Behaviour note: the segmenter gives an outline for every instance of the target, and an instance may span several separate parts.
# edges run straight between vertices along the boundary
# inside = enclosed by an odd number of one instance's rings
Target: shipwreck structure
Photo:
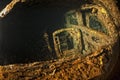
[[[76,79],[87,80],[93,78],[93,75],[98,76],[104,74],[104,73],[109,71],[110,72],[114,66],[113,63],[115,64],[118,58],[119,54],[119,49],[118,51],[119,45],[119,23],[120,25],[119,17],[117,12],[118,10],[108,8],[105,4],[108,1],[99,0],[76,0],[68,1],[70,0],[65,0],[65,2],[62,2],[62,0],[46,0],[48,1],[42,0],[11,0],[2,10],[1,8],[0,14],[1,34],[3,34],[1,38],[2,39],[0,44],[2,45],[0,51],[0,56],[1,54],[0,59],[1,59],[0,64],[8,64],[36,62],[36,61],[40,62],[40,63],[42,67],[40,67],[45,73],[41,75],[41,79],[45,77],[44,75],[48,74],[46,71],[51,72],[50,70],[53,70],[52,74],[49,74],[50,75],[54,76],[53,74],[57,73],[57,69],[54,69],[51,67],[58,68],[60,67],[54,67],[60,64],[62,66],[58,72],[63,70],[62,67],[66,68],[61,64],[68,64],[77,69],[77,68],[73,66],[77,64],[76,63],[80,64],[79,66],[82,77],[80,78],[74,78]],[[44,65],[46,67],[47,65],[47,69],[44,69]],[[110,75],[105,73],[106,77]],[[69,69],[72,69],[69,65]],[[85,72],[85,70],[87,71],[89,72]],[[116,13],[117,15],[114,14]]]
[[[92,4],[91,1],[83,1],[75,6],[72,6],[70,1],[69,3],[69,1],[64,4],[58,5],[59,1],[54,4],[53,5],[52,1],[47,1],[51,4],[47,4],[47,2],[34,0],[33,3],[43,3],[49,7],[49,6],[53,7],[57,6],[56,10],[60,8],[60,6],[63,6],[65,9],[63,13],[62,14],[63,18],[62,19],[62,25],[58,27],[57,28],[58,23],[55,28],[51,26],[54,24],[50,25],[49,24],[44,28],[43,26],[43,31],[39,31],[41,32],[39,37],[41,38],[39,42],[41,43],[37,43],[36,42],[31,45],[32,49],[34,44],[38,44],[36,46],[39,44],[39,47],[37,47],[38,49],[29,50],[34,52],[36,51],[41,55],[46,53],[47,55],[48,53],[49,57],[48,56],[40,57],[40,59],[43,58],[42,60],[49,59],[47,58],[53,59],[55,55],[57,59],[58,58],[62,58],[64,56],[79,54],[80,55],[86,56],[93,53],[94,52],[101,49],[106,48],[106,46],[108,46],[114,44],[114,42],[116,42],[118,36],[116,28],[116,26],[112,20],[111,16],[109,12],[104,5],[100,3],[96,4]],[[9,12],[12,11],[12,10],[17,3],[26,3],[26,5],[31,3],[33,1],[25,0],[12,0],[0,13],[0,15],[1,19],[5,17],[6,17],[7,13],[9,16]],[[73,7],[69,8],[67,8],[71,6]],[[88,3],[89,4],[84,4],[84,3]],[[41,24],[39,25],[43,25],[45,24]],[[44,59],[44,57],[48,57],[46,58]],[[72,2],[76,2],[76,0],[75,1]],[[40,17],[41,19],[43,18],[41,17]],[[48,22],[50,23],[49,20]],[[32,3],[31,5],[33,5]],[[40,4],[39,6],[41,6]],[[38,13],[40,13],[39,11]],[[49,18],[51,18],[50,16]],[[47,11],[47,8],[46,9]]]

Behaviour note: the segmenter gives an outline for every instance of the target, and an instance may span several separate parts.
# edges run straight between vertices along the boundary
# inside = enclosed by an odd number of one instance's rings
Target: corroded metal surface
[[[116,64],[117,59],[119,55],[119,21],[119,15],[118,10],[113,0],[107,1],[109,0],[95,0],[91,1],[87,0],[83,0],[83,2],[79,4],[79,8],[76,8],[72,10],[69,10],[65,15],[65,17],[66,21],[65,26],[61,26],[61,29],[56,29],[56,30],[51,33],[53,33],[52,37],[53,37],[54,48],[52,49],[48,36],[50,35],[46,33],[43,34],[46,43],[46,47],[51,54],[53,52],[51,51],[55,50],[56,53],[58,58],[56,59],[51,60],[47,61],[36,62],[24,64],[15,64],[3,66],[0,67],[0,79],[3,80],[31,80],[29,79],[36,80],[64,80],[75,79],[86,80],[90,79],[97,80],[107,80],[108,77]],[[6,8],[1,12],[1,16],[3,17],[12,9],[14,4],[13,4],[9,10],[5,12]],[[28,2],[29,4],[29,0],[23,0],[21,1],[24,2]],[[37,1],[38,0],[34,0],[36,5]],[[32,2],[33,0],[30,0]],[[76,3],[77,0],[75,0]]]

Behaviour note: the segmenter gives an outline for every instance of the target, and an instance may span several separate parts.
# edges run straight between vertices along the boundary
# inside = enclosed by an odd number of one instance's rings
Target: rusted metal
[[[47,34],[46,32],[43,34],[44,40],[46,44],[45,47],[52,53],[55,49],[55,54],[56,54],[58,58],[50,61],[46,61],[40,62],[36,64],[33,63],[32,67],[28,65],[16,66],[18,68],[16,68],[15,72],[18,73],[19,70],[16,70],[19,69],[24,73],[25,72],[27,73],[22,77],[26,76],[30,76],[28,74],[30,69],[31,73],[30,75],[32,77],[35,75],[32,73],[36,72],[36,80],[38,76],[39,79],[50,79],[54,78],[58,79],[60,78],[66,80],[74,77],[74,79],[89,80],[87,79],[107,80],[108,77],[114,67],[119,55],[119,35],[120,31],[118,29],[117,31],[119,22],[117,17],[115,16],[114,11],[117,13],[112,7],[110,10],[110,4],[105,3],[108,2],[115,2],[111,0],[110,1],[106,0],[95,0],[89,1],[92,3],[88,3],[87,4],[88,0],[82,0],[86,3],[82,4],[82,3],[76,8],[72,8],[72,10],[68,10],[66,14],[64,16],[66,21],[65,22],[65,26],[61,26],[61,28],[49,32],[52,34]],[[0,12],[1,18],[4,18],[10,11],[17,2],[20,2],[20,0],[12,0],[14,1],[7,5],[8,6]],[[11,70],[15,67],[10,66],[3,66],[2,68],[0,67],[1,72],[9,74],[8,76],[10,76],[12,71],[12,76],[15,73]],[[32,2],[33,0],[21,0],[21,2],[27,2],[31,1]],[[53,38],[53,44],[49,44],[52,43],[48,37]],[[18,77],[14,76],[16,79],[20,78],[21,74],[20,73]],[[0,75],[3,79],[7,76],[5,75]],[[72,76],[73,71],[75,75],[73,76]],[[31,69],[35,70],[36,71],[31,71]],[[37,0],[34,0],[36,4]],[[51,68],[51,65],[55,67]],[[53,46],[55,47],[50,47]],[[37,68],[35,67],[38,66]],[[80,76],[75,76],[78,75]],[[63,78],[60,77],[62,76]]]

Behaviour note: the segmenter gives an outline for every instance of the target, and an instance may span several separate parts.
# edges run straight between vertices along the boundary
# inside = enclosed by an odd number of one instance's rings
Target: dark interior
[[[67,0],[63,2],[62,0],[57,0],[53,2],[52,0],[45,1],[43,0],[38,0],[38,4],[37,2],[28,2],[31,1],[32,0],[27,0],[29,1],[26,3],[20,3],[16,4],[10,13],[2,19],[0,19],[0,63],[1,65],[10,64],[21,63],[25,63],[37,61],[43,61],[57,58],[55,53],[54,50],[53,42],[52,38],[52,34],[54,31],[59,29],[65,26],[65,19],[64,14],[69,10],[80,7],[80,5],[86,2],[87,1],[82,0],[81,3],[78,3],[77,0],[70,2],[72,1],[67,1]],[[52,52],[48,52],[50,51],[46,48],[46,43],[44,39],[44,34],[47,33],[52,50]],[[10,4],[11,0],[5,0],[0,2],[0,12],[9,2]]]
[[[29,6],[25,5],[17,4],[13,10],[5,17],[0,21],[0,58],[0,64],[6,64],[21,63],[28,62],[48,60],[52,58],[55,58],[56,56],[54,52],[50,53],[48,52],[46,48],[44,48],[45,44],[43,37],[43,36],[46,31],[49,35],[49,38],[52,39],[52,32],[64,26],[65,21],[64,20],[64,13],[68,10],[67,6],[66,8],[62,7],[42,7],[38,5],[39,6]],[[52,40],[50,40],[51,46],[52,44]],[[49,56],[51,55],[55,56],[53,57]],[[53,49],[53,46],[52,47]]]

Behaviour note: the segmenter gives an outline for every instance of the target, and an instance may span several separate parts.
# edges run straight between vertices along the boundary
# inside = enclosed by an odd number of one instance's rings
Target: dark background
[[[49,54],[50,55],[54,55],[55,59],[56,57],[57,56],[53,53],[54,52],[54,48],[52,53],[51,54],[47,52],[47,50],[42,47],[46,45],[44,45],[43,36],[46,31],[49,35],[49,39],[52,39],[52,33],[56,30],[65,26],[65,20],[64,15],[70,8],[70,10],[77,6],[77,2],[74,6],[73,4],[75,3],[68,3],[69,5],[60,4],[56,6],[57,5],[52,5],[52,1],[50,6],[47,2],[44,2],[44,0],[43,1],[43,3],[37,4],[34,5],[34,4],[29,5],[29,3],[19,3],[16,5],[15,6],[9,14],[2,19],[0,21],[0,64],[8,64],[30,62],[37,61],[46,60],[45,56],[50,58]],[[12,0],[4,0],[0,2],[0,10],[1,10]],[[53,48],[53,42],[54,41],[50,40],[51,47]]]
[[[6,16],[0,21],[0,64],[4,64],[21,63],[34,61],[45,60],[44,58],[49,55],[51,54],[49,52],[49,54],[45,52],[42,51],[42,46],[44,46],[43,37],[44,33],[46,32],[50,35],[52,36],[52,32],[64,26],[65,21],[64,20],[64,15],[68,8],[60,7],[49,7],[45,5],[42,6],[44,7],[36,6],[30,6],[23,4],[25,5],[19,4],[17,4],[13,10]],[[0,3],[2,7],[8,3],[9,1],[8,2],[0,1],[4,3]],[[48,50],[43,50],[46,51]]]

